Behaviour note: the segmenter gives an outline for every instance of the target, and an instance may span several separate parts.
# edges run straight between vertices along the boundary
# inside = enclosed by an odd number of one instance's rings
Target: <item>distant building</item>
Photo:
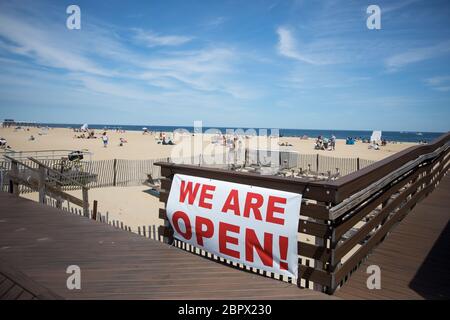
[[[33,127],[37,126],[37,123],[28,121],[16,121],[13,119],[4,119],[2,123],[2,127],[11,127],[22,126]]]

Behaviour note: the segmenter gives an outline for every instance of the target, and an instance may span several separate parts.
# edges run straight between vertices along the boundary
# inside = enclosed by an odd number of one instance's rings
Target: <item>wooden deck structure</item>
[[[446,175],[442,180],[438,188],[426,199],[418,204],[411,212],[393,231],[365,262],[361,265],[358,271],[354,273],[343,287],[335,293],[336,296],[347,299],[450,299],[450,176]],[[369,265],[378,265],[381,269],[381,290],[367,290],[366,283],[368,275],[366,271]]]
[[[116,229],[109,225],[83,217],[70,214],[54,208],[9,194],[0,192],[0,299],[6,298],[15,299],[26,298],[45,299],[59,297],[65,299],[312,299],[327,299],[334,298],[322,293],[299,289],[295,285],[235,269],[154,240],[149,239],[130,232]],[[65,272],[69,265],[78,265],[81,269],[81,290],[68,290],[66,284],[69,275]]]
[[[174,174],[182,174],[298,193],[302,194],[302,205],[300,211],[298,231],[300,235],[298,243],[299,269],[298,286],[332,294],[343,286],[366,258],[391,231],[399,223],[411,212],[418,203],[431,194],[446,174],[450,166],[450,133],[446,133],[430,144],[411,147],[353,173],[332,181],[312,181],[291,177],[269,176],[170,163],[158,163],[161,167],[161,173],[164,177],[161,181],[160,201],[167,205]],[[160,209],[160,218],[164,220],[164,225],[160,229],[160,234],[164,235],[166,243],[178,245],[179,239],[174,239],[172,227],[168,220],[165,209]],[[404,249],[409,243],[401,243],[397,249],[407,256],[411,253]],[[264,273],[270,278],[274,274]],[[304,241],[305,237],[314,241]]]
[[[204,256],[205,252],[194,250],[198,255],[181,250],[186,244],[175,238],[164,209],[160,210],[159,217],[165,221],[160,230],[165,239],[165,244],[115,229],[99,222],[65,213],[60,210],[19,198],[14,193],[19,183],[26,183],[13,174],[8,176],[13,194],[0,193],[0,261],[16,270],[57,296],[76,299],[105,299],[109,298],[148,299],[317,299],[333,298],[323,292],[345,298],[448,298],[448,220],[450,213],[448,200],[450,151],[450,132],[430,144],[412,147],[335,181],[311,181],[294,178],[262,176],[253,174],[170,163],[159,163],[162,175],[160,201],[167,203],[173,176],[178,173],[294,192],[303,194],[298,232],[314,238],[314,243],[298,241],[299,273],[296,285],[267,278],[275,276],[264,272],[265,277],[225,265]],[[365,265],[378,264],[382,271],[382,290],[374,291],[366,289]],[[82,290],[67,290],[65,269],[70,265],[79,265],[82,271]],[[0,284],[0,297],[14,291],[28,290],[24,282],[17,282],[5,272],[1,272],[3,279]]]

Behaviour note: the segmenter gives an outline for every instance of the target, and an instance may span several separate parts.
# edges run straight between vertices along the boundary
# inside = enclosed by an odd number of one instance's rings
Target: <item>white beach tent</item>
[[[81,126],[81,130],[86,131],[88,128],[88,124],[86,123]]]
[[[371,134],[370,142],[373,143],[379,143],[381,140],[382,135],[382,131],[373,131],[372,136]]]

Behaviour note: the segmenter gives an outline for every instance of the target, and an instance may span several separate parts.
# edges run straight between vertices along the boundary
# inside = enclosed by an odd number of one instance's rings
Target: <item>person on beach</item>
[[[102,139],[104,147],[106,148],[108,144],[108,140],[109,140],[107,135],[105,131],[102,136]]]
[[[331,136],[330,143],[331,148],[334,152],[336,143],[336,138],[334,134]]]
[[[119,145],[119,146],[123,146],[124,143],[127,143],[127,140],[122,137],[120,137],[119,142],[120,140]]]
[[[0,140],[0,148],[6,148],[7,144],[7,140],[5,138],[1,137]]]

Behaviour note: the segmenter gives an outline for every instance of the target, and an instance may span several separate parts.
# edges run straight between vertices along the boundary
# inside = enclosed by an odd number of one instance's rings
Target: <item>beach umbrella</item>
[[[370,142],[375,142],[373,141],[377,142],[381,141],[382,133],[382,131],[373,131],[372,136],[371,134]]]
[[[142,130],[147,130],[147,127],[143,127]]]
[[[86,123],[81,126],[81,130],[87,130],[88,128],[88,124]]]

